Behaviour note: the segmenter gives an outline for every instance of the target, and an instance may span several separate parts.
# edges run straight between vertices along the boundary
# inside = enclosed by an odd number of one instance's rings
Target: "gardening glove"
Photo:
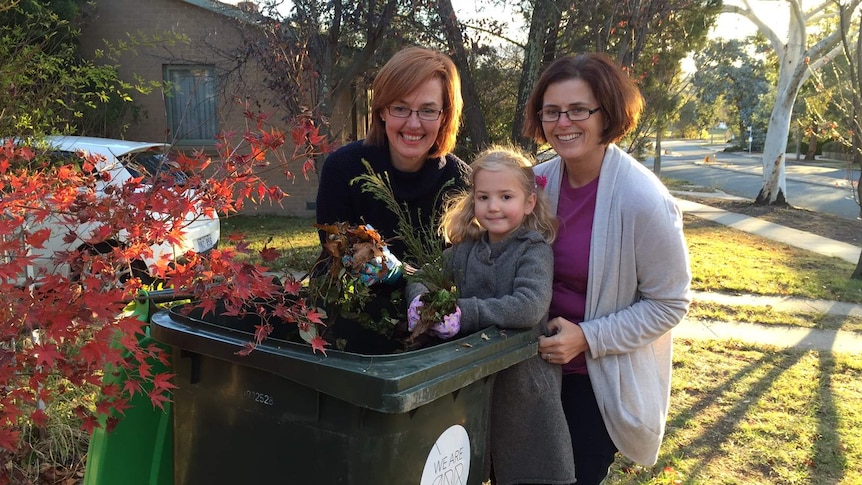
[[[443,339],[449,339],[457,335],[461,328],[460,321],[461,315],[461,311],[459,307],[456,307],[456,311],[445,316],[443,322],[439,322],[435,324],[429,329],[429,333]]]
[[[423,302],[421,300],[421,294],[414,297],[409,306],[407,314],[408,320],[408,330],[412,332],[420,320],[419,309],[423,306]]]
[[[388,273],[382,278],[382,282],[387,283],[394,283],[398,281],[403,274],[403,265],[397,257],[393,254],[391,252],[387,246],[383,248],[385,266],[388,268]]]
[[[391,253],[387,247],[383,247],[383,256],[379,256],[363,264],[361,268],[357,272],[351,271],[352,274],[360,279],[365,286],[370,286],[379,283],[394,283],[403,275],[403,264]],[[353,264],[353,256],[346,255],[342,257],[343,267],[350,268]]]
[[[461,310],[457,306],[455,312],[445,316],[443,321],[433,324],[426,332],[432,335],[442,339],[449,339],[457,335],[460,330],[460,324]],[[411,302],[408,308],[408,330],[413,331],[420,320],[420,308],[424,305],[421,299],[421,295],[417,295]]]

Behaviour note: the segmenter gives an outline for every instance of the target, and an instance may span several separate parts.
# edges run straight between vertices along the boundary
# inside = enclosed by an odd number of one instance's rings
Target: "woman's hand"
[[[561,317],[557,317],[548,322],[548,328],[556,334],[549,337],[540,336],[538,345],[539,355],[544,359],[552,363],[559,364],[565,364],[581,353],[589,350],[589,345],[580,326]]]

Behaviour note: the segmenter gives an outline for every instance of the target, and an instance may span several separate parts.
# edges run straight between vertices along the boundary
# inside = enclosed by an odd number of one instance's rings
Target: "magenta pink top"
[[[564,172],[558,202],[557,214],[559,222],[559,233],[553,245],[554,255],[554,275],[553,294],[549,312],[549,319],[560,316],[576,323],[582,322],[585,314],[586,292],[589,268],[590,245],[598,184],[598,177],[583,187],[575,188],[570,187]],[[583,352],[563,366],[563,374],[577,373],[588,374]]]

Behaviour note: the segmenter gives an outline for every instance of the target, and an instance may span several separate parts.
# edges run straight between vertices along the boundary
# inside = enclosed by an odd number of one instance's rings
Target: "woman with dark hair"
[[[691,275],[680,210],[670,194],[653,173],[615,144],[637,125],[644,103],[636,84],[612,60],[601,54],[586,54],[558,59],[542,73],[527,104],[524,134],[541,143],[548,142],[558,156],[534,168],[538,176],[547,176],[546,192],[559,221],[559,234],[553,245],[555,262],[553,293],[548,324],[554,335],[540,339],[539,353],[546,361],[563,365],[562,401],[572,440],[578,485],[598,484],[604,479],[617,451],[635,461],[647,465],[655,464],[664,432],[669,403],[672,347],[671,329],[681,321],[689,308]]]
[[[459,75],[452,59],[437,51],[410,46],[398,52],[380,69],[372,84],[371,126],[366,139],[349,143],[328,156],[321,169],[316,206],[316,221],[320,224],[343,222],[354,225],[369,224],[389,242],[391,251],[400,261],[408,257],[403,241],[397,239],[397,217],[386,204],[363,190],[360,183],[351,183],[356,177],[369,173],[362,161],[369,163],[374,173],[388,178],[397,203],[406,206],[417,235],[435,234],[435,215],[439,215],[446,197],[467,187],[469,167],[452,153],[460,124],[463,105]],[[367,331],[349,322],[339,322],[338,338],[347,342],[347,350],[381,353],[391,350],[391,343],[382,335]],[[388,299],[386,294],[403,288],[403,284],[397,284],[380,291],[377,300]],[[325,242],[325,234],[321,231],[321,243]],[[375,312],[373,303],[368,311]]]

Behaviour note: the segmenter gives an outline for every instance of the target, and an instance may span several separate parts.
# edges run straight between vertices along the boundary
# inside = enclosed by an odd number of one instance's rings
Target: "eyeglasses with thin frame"
[[[536,113],[542,122],[555,122],[559,120],[561,114],[565,113],[570,121],[579,121],[586,120],[595,113],[601,110],[601,106],[594,109],[590,109],[580,106],[563,111],[553,108],[544,108]]]
[[[409,118],[414,111],[420,120],[427,121],[435,121],[439,119],[443,111],[441,110],[430,108],[422,108],[417,110],[413,110],[407,107],[398,105],[388,105],[388,111],[391,116],[398,118]]]

